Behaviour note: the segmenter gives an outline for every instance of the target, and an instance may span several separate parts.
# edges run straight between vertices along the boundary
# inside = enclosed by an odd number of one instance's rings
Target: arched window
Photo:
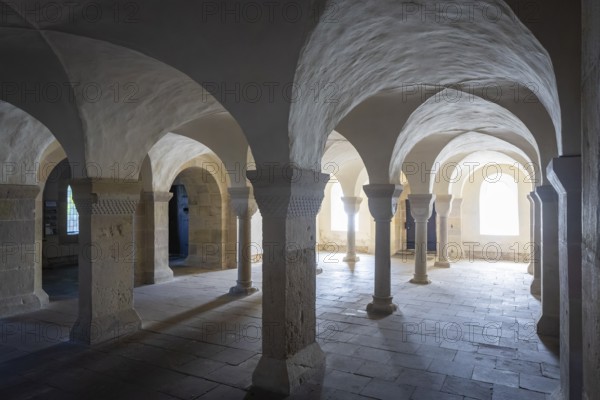
[[[72,189],[70,185],[67,188],[67,235],[77,235],[79,232],[79,215],[73,200]]]
[[[509,175],[498,173],[486,177],[480,188],[480,234],[484,235],[507,236],[514,236],[519,235],[519,222],[518,189],[517,184]]]
[[[347,231],[348,218],[346,213],[344,207],[343,201],[340,199],[344,196],[342,188],[339,182],[333,184],[331,191],[331,231]],[[355,216],[355,229],[357,232],[359,228],[358,221],[359,223],[358,212]]]

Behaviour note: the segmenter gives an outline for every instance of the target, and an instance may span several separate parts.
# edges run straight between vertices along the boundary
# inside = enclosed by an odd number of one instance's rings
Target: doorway
[[[180,184],[172,185],[170,192],[174,194],[169,203],[169,254],[170,258],[186,258],[189,253],[189,212],[188,195],[184,185]]]
[[[435,209],[435,205],[433,205],[433,209],[432,214],[428,221],[427,228],[427,252],[435,252],[437,249],[437,242],[436,219],[437,215]],[[410,201],[405,199],[406,211],[406,231],[407,249],[411,250],[415,250],[415,223],[414,219],[411,214],[410,207]]]

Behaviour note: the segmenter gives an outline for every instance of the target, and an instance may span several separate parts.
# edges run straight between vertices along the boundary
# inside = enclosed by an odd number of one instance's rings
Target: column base
[[[0,317],[6,317],[36,311],[46,306],[49,302],[49,298],[46,292],[41,289],[32,293],[12,297],[5,299],[0,299]]]
[[[384,298],[373,296],[373,302],[369,303],[366,308],[367,312],[371,314],[385,315],[389,315],[396,311],[398,307],[392,301],[393,297],[388,297]]]
[[[233,287],[230,288],[229,293],[231,295],[250,295],[259,291],[259,289],[255,287],[252,286],[252,282],[247,282],[241,283],[238,281],[237,285]]]
[[[437,261],[434,263],[434,267],[445,268],[450,268],[450,263],[446,261]]]
[[[348,254],[343,259],[344,262],[356,262],[360,261],[360,257],[355,254],[354,255]]]
[[[157,284],[167,282],[172,280],[174,276],[173,271],[168,267],[162,268],[155,270],[157,271],[151,272],[143,273],[141,279],[141,284]]]
[[[540,335],[555,337],[559,337],[560,331],[560,321],[558,316],[546,316],[542,315],[537,322],[537,334]]]
[[[531,284],[530,289],[530,293],[535,296],[541,296],[541,279],[535,277]]]
[[[432,281],[428,279],[428,275],[418,276],[419,275],[414,275],[414,277],[408,282],[415,284],[419,284],[424,285],[432,283],[430,282]]]
[[[118,339],[136,332],[141,328],[141,320],[135,309],[128,309],[115,314],[86,319],[79,318],[75,323],[70,333],[70,338],[72,342],[90,346]]]
[[[257,366],[253,373],[252,382],[254,387],[273,393],[289,395],[303,383],[307,381],[316,374],[325,366],[325,355],[317,343],[313,343],[286,359],[274,359],[263,355],[259,361]]]

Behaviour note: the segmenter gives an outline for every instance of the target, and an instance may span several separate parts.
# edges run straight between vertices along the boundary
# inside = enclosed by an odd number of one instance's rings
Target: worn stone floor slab
[[[524,264],[476,261],[453,264],[449,269],[430,268],[429,273],[432,284],[424,286],[409,284],[414,268],[399,258],[392,258],[392,292],[399,311],[389,317],[372,319],[365,311],[373,290],[373,257],[365,254],[357,264],[342,263],[342,255],[322,255],[320,265],[325,272],[317,276],[317,330],[320,344],[328,356],[326,368],[290,399],[361,399],[462,400],[547,399],[558,383],[557,341],[536,336],[534,323],[540,311],[540,302],[529,295],[530,276]],[[245,297],[233,297],[226,295],[236,278],[236,270],[206,271],[189,268],[176,273],[174,282],[135,288],[135,306],[143,321],[143,330],[122,340],[91,348],[68,344],[69,330],[76,317],[77,300],[63,296],[38,312],[0,320],[0,399],[49,398],[128,399],[261,399],[270,397],[250,388],[252,373],[261,356],[261,292]],[[253,272],[256,285],[261,286],[261,265],[254,265]],[[55,276],[52,282],[61,294],[73,293],[68,287],[57,287]],[[68,286],[70,272],[62,283]]]

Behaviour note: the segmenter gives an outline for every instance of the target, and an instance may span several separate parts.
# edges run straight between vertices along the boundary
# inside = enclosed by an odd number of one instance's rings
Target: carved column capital
[[[354,215],[359,211],[360,205],[363,201],[362,197],[342,197],[341,199],[344,205],[345,212],[349,215]]]
[[[390,221],[395,213],[396,211],[398,199],[403,189],[402,185],[386,184],[370,184],[362,187],[368,197],[369,211],[376,221]]]
[[[4,184],[0,184],[0,199],[35,199],[40,191],[40,187],[36,185],[26,185]]]
[[[252,182],[255,198],[263,217],[272,218],[284,218],[315,217],[319,211],[324,195],[324,188],[329,179],[329,175],[314,171],[291,167],[287,168],[252,170],[247,172],[248,179]]]
[[[126,182],[109,179],[86,178],[72,181],[71,185],[73,192],[73,200],[80,214],[89,215],[125,215],[134,213],[140,198],[140,182]]]
[[[242,218],[247,217],[251,217],[255,214],[258,209],[256,202],[251,192],[251,187],[233,187],[228,189],[229,194],[232,208],[235,213],[237,217]]]
[[[450,214],[452,207],[452,202],[453,196],[449,194],[439,194],[435,196],[435,206],[437,214],[441,217],[446,217]]]
[[[410,202],[410,209],[412,217],[414,218],[416,222],[426,222],[430,217],[432,213],[433,205],[436,196],[432,194],[409,194],[408,198]]]

